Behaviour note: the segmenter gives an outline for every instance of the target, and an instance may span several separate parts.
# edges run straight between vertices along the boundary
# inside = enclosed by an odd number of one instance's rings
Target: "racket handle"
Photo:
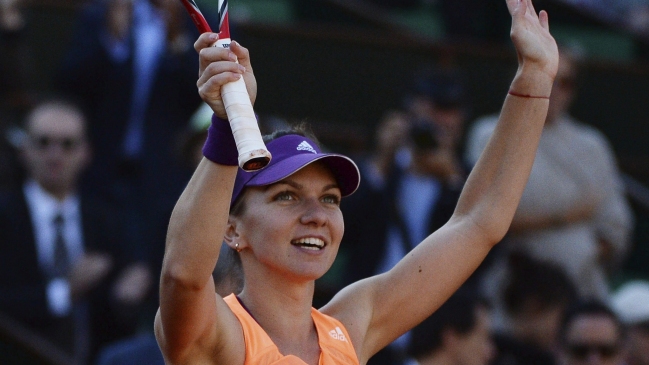
[[[236,81],[223,85],[221,92],[223,102],[234,137],[239,155],[238,160],[239,166],[245,171],[253,171],[258,170],[266,166],[270,161],[272,156],[265,146],[260,131],[243,77]],[[214,46],[228,48],[230,44],[230,38],[219,39]]]
[[[223,85],[221,92],[222,98],[238,150],[239,154],[238,159],[239,166],[246,171],[252,171],[260,169],[264,167],[270,162],[271,156],[264,143],[261,134],[250,100],[243,77],[236,81]]]

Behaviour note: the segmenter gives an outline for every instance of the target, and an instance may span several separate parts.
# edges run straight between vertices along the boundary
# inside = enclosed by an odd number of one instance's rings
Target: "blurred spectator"
[[[627,365],[649,365],[649,282],[645,281],[636,280],[624,284],[612,295],[612,306],[622,322],[626,327],[625,353]]]
[[[562,47],[559,69],[552,92],[545,126],[530,177],[513,220],[507,242],[502,248],[503,252],[513,249],[518,249],[539,260],[556,263],[566,271],[583,297],[606,298],[609,292],[607,275],[618,269],[629,247],[629,239],[633,224],[633,218],[620,178],[614,154],[605,136],[594,128],[577,121],[569,115],[569,108],[575,95],[578,69],[576,54]],[[492,134],[496,117],[490,116],[478,120],[472,128],[467,148],[467,160],[474,164]],[[498,292],[502,286],[501,282],[506,276],[503,269],[498,276],[495,272],[487,284],[492,292]]]
[[[38,104],[28,116],[25,124],[26,134],[21,151],[28,177],[21,188],[0,193],[0,310],[13,317],[31,329],[41,334],[83,363],[104,343],[133,333],[138,310],[151,284],[151,275],[146,266],[133,259],[123,238],[120,215],[100,200],[78,190],[79,176],[90,160],[91,153],[85,132],[86,124],[85,117],[77,106],[62,99],[51,99]]]
[[[365,179],[358,191],[342,207],[344,215],[355,217],[347,227],[343,241],[349,242],[351,258],[350,262],[363,262],[363,265],[350,265],[347,279],[351,282],[388,270],[415,245],[446,222],[453,212],[463,181],[457,179],[453,165],[445,151],[441,151],[437,131],[433,125],[427,121],[411,123],[405,114],[389,112],[377,130],[377,144],[372,155],[360,163]],[[362,205],[363,211],[354,211]]]
[[[458,69],[437,67],[439,68],[429,68],[421,70],[415,75],[412,87],[404,99],[404,107],[412,116],[416,120],[423,120],[428,121],[434,125],[438,132],[440,147],[449,151],[453,157],[457,159],[456,163],[460,169],[465,167],[461,154],[464,149],[464,138],[466,122],[470,112],[465,81],[462,74]]]
[[[93,0],[82,7],[78,16],[78,23],[56,79],[59,88],[76,96],[83,102],[89,114],[89,132],[95,151],[94,163],[90,167],[86,186],[117,201],[129,217],[129,235],[145,253],[161,248],[168,216],[187,178],[175,156],[174,141],[201,102],[196,90],[197,56],[192,46],[199,33],[178,0]]]
[[[563,320],[559,338],[561,363],[563,365],[624,365],[622,346],[624,335],[622,325],[613,311],[603,303],[597,300],[580,303],[569,310]]]
[[[562,269],[550,263],[538,262],[522,254],[516,253],[509,257],[510,274],[503,298],[506,320],[505,328],[497,331],[494,337],[498,353],[492,364],[497,365],[550,365],[555,364],[556,341],[563,316],[566,310],[577,298],[577,290]]]
[[[377,126],[371,150],[366,156],[359,156],[358,158],[363,177],[369,189],[379,191],[385,186],[386,180],[391,171],[396,168],[396,164],[403,164],[403,161],[398,162],[397,160],[404,160],[403,151],[409,139],[408,135],[411,124],[409,117],[405,112],[394,110],[390,110],[384,113],[383,117]]]
[[[411,358],[405,365],[487,365],[495,353],[494,345],[490,333],[490,314],[485,302],[481,301],[474,293],[460,289],[429,317],[413,329],[408,348],[408,354]]]

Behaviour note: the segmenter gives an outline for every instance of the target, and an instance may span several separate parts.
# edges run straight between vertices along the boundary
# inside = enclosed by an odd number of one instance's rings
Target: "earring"
[[[239,247],[239,243],[236,243],[235,245],[235,249],[237,252],[241,252],[241,249]]]

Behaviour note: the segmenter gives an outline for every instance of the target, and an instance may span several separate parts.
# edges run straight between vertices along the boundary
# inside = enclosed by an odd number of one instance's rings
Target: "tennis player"
[[[277,135],[266,144],[273,157],[267,168],[254,172],[245,172],[237,168],[237,151],[221,100],[220,89],[225,83],[244,77],[252,102],[256,96],[256,84],[247,49],[233,42],[230,50],[211,47],[217,34],[205,33],[194,43],[200,58],[198,87],[200,95],[213,109],[214,117],[203,152],[205,156],[176,205],[170,221],[160,285],[161,303],[155,322],[157,340],[168,364],[287,365],[365,364],[372,355],[433,313],[470,275],[507,231],[529,175],[548,108],[548,100],[558,65],[557,45],[549,32],[547,13],[536,12],[530,0],[506,0],[512,19],[511,37],[518,53],[519,67],[504,103],[495,133],[469,177],[454,214],[447,224],[429,236],[388,272],[355,283],[342,290],[325,306],[317,310],[312,307],[315,280],[324,275],[335,259],[344,229],[343,219],[339,206],[341,199],[355,191],[360,179],[356,165],[347,157],[322,152],[313,138],[293,132]],[[223,240],[239,257],[243,268],[244,284],[240,293],[222,298],[216,294],[212,275]]]

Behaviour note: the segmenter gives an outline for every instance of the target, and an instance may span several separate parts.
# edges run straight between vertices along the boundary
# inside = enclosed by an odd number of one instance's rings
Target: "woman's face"
[[[331,171],[321,163],[316,162],[307,166],[294,174],[279,182],[268,186],[256,187],[247,187],[245,194],[245,209],[241,217],[235,217],[237,235],[235,239],[239,244],[245,269],[247,261],[254,258],[253,262],[262,264],[262,268],[299,280],[314,280],[325,274],[335,259],[344,230],[343,218],[339,207],[341,196],[340,190]]]

